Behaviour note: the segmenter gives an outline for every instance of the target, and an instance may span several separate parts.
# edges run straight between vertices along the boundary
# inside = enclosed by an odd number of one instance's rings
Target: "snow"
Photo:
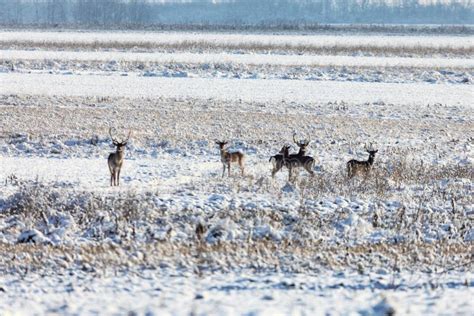
[[[36,286],[21,288],[15,285],[15,280],[7,276],[0,285],[5,289],[2,300],[7,312],[15,312],[21,314],[41,314],[45,313],[76,314],[116,314],[131,313],[153,315],[188,315],[192,313],[199,315],[217,314],[222,315],[249,314],[263,315],[311,313],[313,315],[345,315],[350,314],[373,315],[387,315],[387,311],[394,310],[396,314],[437,314],[441,311],[456,311],[456,315],[470,315],[474,306],[472,301],[464,299],[474,295],[472,285],[461,290],[461,285],[454,285],[459,277],[472,278],[472,273],[462,275],[450,274],[443,274],[430,279],[424,278],[420,280],[414,275],[407,273],[383,274],[371,273],[371,282],[363,276],[342,271],[337,273],[323,272],[314,275],[274,273],[252,273],[248,272],[180,277],[171,277],[159,271],[146,271],[139,274],[107,274],[100,278],[94,278],[85,273],[76,272],[65,282],[60,282],[52,276],[33,279],[27,277],[26,281],[35,282]]]
[[[437,103],[472,107],[472,100],[474,96],[474,91],[471,85],[434,85],[423,83],[400,84],[382,83],[311,81],[271,80],[246,80],[191,78],[138,77],[108,76],[70,76],[50,74],[32,74],[0,73],[1,89],[1,94],[31,94],[65,96],[105,96],[155,98],[162,97],[167,98],[172,97],[206,99],[254,101],[258,102],[281,101],[297,103],[307,103],[343,101],[350,104],[367,102],[372,103],[380,101],[391,104],[419,105],[428,103],[433,104]]]
[[[89,51],[68,52],[3,50],[0,80],[0,314],[120,314],[175,315],[250,314],[255,315],[300,314],[326,315],[447,314],[471,315],[474,305],[472,246],[474,233],[473,190],[474,124],[472,73],[467,67],[460,70],[438,69],[462,64],[455,58],[407,58],[326,56],[321,62],[342,61],[338,70],[311,67],[322,73],[318,81],[305,80],[306,72],[284,81],[296,67],[304,67],[322,56],[282,54],[278,55],[224,54],[185,52],[179,54]],[[269,158],[291,141],[293,133],[311,140],[308,153],[316,159],[315,177],[300,169],[291,183],[285,168],[272,179]],[[115,41],[179,41],[175,33],[104,33],[4,32],[0,33],[25,43],[30,35],[40,40]],[[123,134],[132,129],[132,137],[126,148],[120,187],[110,187],[106,156],[114,150],[107,133],[110,125]],[[318,46],[317,37],[260,35],[184,34],[183,39],[243,41],[293,43],[306,40]],[[215,139],[229,139],[231,150],[238,150],[246,154],[246,176],[241,176],[233,165],[231,177],[222,176],[222,165]],[[363,145],[371,142],[379,150],[369,177],[345,178],[348,159],[368,159]],[[407,37],[353,37],[347,43],[404,44],[445,45],[441,38]],[[333,78],[348,75],[347,67],[360,67],[355,75],[369,79],[351,82]],[[423,83],[409,78],[424,73],[429,81],[446,71],[443,79]],[[387,62],[407,62],[406,69],[380,69]],[[232,78],[213,74],[222,62],[228,65],[220,73],[235,73]],[[161,75],[146,62],[168,64]],[[125,66],[129,62],[146,64],[142,69]],[[193,64],[206,65],[193,77]],[[319,37],[327,43],[337,37]]]

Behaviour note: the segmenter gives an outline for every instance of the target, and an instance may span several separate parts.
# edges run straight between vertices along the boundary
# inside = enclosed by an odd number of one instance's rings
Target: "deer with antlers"
[[[294,169],[302,167],[312,176],[314,176],[314,172],[313,170],[315,163],[314,158],[306,155],[307,153],[307,148],[311,140],[307,139],[300,141],[296,141],[296,133],[293,133],[293,139],[294,143],[300,148],[297,154],[292,154],[288,155],[286,164],[289,170],[289,179],[291,180],[293,168]]]
[[[231,152],[224,148],[229,143],[226,141],[216,141],[216,144],[219,146],[221,158],[221,161],[223,165],[223,170],[222,177],[224,177],[226,168],[228,169],[228,175],[230,178],[231,168],[231,163],[238,163],[239,166],[241,171],[241,174],[243,177],[244,173],[244,163],[245,155],[241,152],[237,151],[235,152]]]
[[[369,148],[365,144],[364,148],[369,154],[368,160],[364,161],[361,161],[353,159],[347,162],[347,170],[348,178],[351,178],[358,174],[360,174],[366,177],[367,177],[374,162],[375,154],[379,151],[374,149],[373,148],[371,143]]]
[[[293,140],[299,148],[298,153],[294,154],[289,154],[290,145],[284,145],[278,154],[269,158],[273,165],[272,176],[273,178],[277,172],[284,166],[289,169],[289,181],[291,181],[293,170],[302,167],[312,176],[314,175],[313,169],[315,162],[314,158],[306,155],[307,153],[307,148],[311,140],[296,141],[296,134],[293,135]]]
[[[125,154],[124,150],[131,135],[131,130],[129,132],[126,139],[121,141],[116,140],[112,133],[112,128],[109,129],[109,134],[112,140],[114,146],[116,146],[116,152],[109,155],[108,160],[108,164],[111,175],[110,186],[119,186],[119,181],[120,173],[124,158]]]

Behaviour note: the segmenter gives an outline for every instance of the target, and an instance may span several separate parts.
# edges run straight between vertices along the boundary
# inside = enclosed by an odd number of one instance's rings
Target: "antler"
[[[366,151],[370,151],[374,149],[373,144],[374,143],[370,142],[368,147],[366,142],[364,145],[364,148]]]
[[[130,138],[132,131],[133,130],[129,130],[129,132],[126,139],[123,141],[121,142],[123,143],[127,143]]]
[[[111,126],[109,129],[109,134],[114,144],[126,144],[130,138],[132,132],[130,129],[127,135],[126,139],[119,142],[113,135],[112,132],[113,128]]]
[[[310,139],[305,139],[302,141],[297,141],[296,138],[295,139],[297,133],[295,131],[293,134],[293,140],[295,144],[301,147],[301,145],[305,145],[305,146],[309,145],[310,141]]]
[[[112,127],[110,127],[109,130],[109,134],[114,144],[118,143],[118,142],[114,137],[112,134]]]
[[[299,145],[299,144],[295,137],[296,137],[296,132],[294,132],[293,135],[293,140],[295,144]]]
[[[224,144],[224,145],[228,143],[228,141],[223,140],[223,141],[216,139],[215,142],[217,144]]]

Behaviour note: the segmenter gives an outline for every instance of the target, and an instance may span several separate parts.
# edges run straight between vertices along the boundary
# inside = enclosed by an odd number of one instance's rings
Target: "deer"
[[[287,156],[287,161],[285,164],[289,170],[289,180],[291,180],[293,168],[294,169],[302,167],[312,176],[314,176],[314,172],[313,170],[315,163],[315,161],[313,157],[307,155],[307,147],[311,140],[296,141],[296,133],[293,133],[293,139],[294,143],[300,148],[297,154],[291,154]]]
[[[219,147],[220,151],[221,161],[223,165],[223,170],[222,177],[224,177],[226,168],[228,169],[228,175],[230,178],[231,170],[231,163],[238,163],[239,166],[241,171],[241,175],[244,176],[244,163],[245,157],[244,153],[238,151],[234,152],[231,152],[224,148],[226,144],[227,146],[228,142],[229,141],[216,141],[216,143]]]
[[[287,145],[284,145],[277,155],[275,155],[270,157],[269,161],[273,164],[272,174],[272,178],[274,178],[275,174],[281,170],[285,165],[286,160],[289,155],[289,150],[291,146]]]
[[[109,134],[112,140],[114,146],[116,146],[116,152],[110,154],[108,158],[108,166],[111,174],[110,185],[113,186],[119,186],[120,173],[124,158],[125,154],[125,146],[126,146],[131,134],[130,130],[125,140],[119,141],[112,136],[112,128],[109,129]]]
[[[289,181],[291,181],[293,170],[302,166],[311,176],[315,175],[313,169],[315,162],[314,158],[306,155],[307,151],[307,147],[311,140],[296,141],[296,134],[294,134],[293,139],[294,143],[299,147],[298,153],[294,154],[289,154],[289,149],[292,147],[288,145],[284,145],[278,154],[270,157],[270,161],[273,165],[272,176],[273,178],[279,170],[285,166],[289,169]]]
[[[347,162],[347,174],[349,179],[353,177],[357,174],[363,174],[366,178],[369,174],[374,162],[375,154],[379,151],[374,149],[373,148],[371,143],[369,148],[368,149],[366,144],[364,148],[369,154],[369,158],[365,161],[361,161],[353,159]]]

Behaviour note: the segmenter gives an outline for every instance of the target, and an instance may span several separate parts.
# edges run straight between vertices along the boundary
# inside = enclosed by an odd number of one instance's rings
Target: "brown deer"
[[[369,158],[365,161],[361,161],[353,159],[347,162],[347,170],[348,178],[351,178],[358,174],[360,174],[366,177],[368,176],[374,162],[375,154],[379,151],[373,149],[371,143],[369,148],[368,149],[366,144],[364,148],[369,154]]]
[[[281,170],[285,165],[286,160],[289,155],[289,150],[290,146],[288,145],[284,145],[280,151],[279,152],[279,153],[271,157],[269,161],[273,164],[272,174],[272,178],[274,178],[275,174]]]
[[[124,158],[125,154],[124,150],[131,135],[131,131],[130,130],[126,139],[121,141],[117,141],[112,134],[112,128],[110,128],[109,133],[112,140],[114,146],[116,146],[116,152],[109,155],[108,160],[108,164],[111,175],[110,184],[112,186],[119,186],[120,173]]]
[[[238,163],[241,171],[241,174],[243,177],[244,173],[244,162],[245,156],[242,152],[236,151],[238,152],[231,152],[227,151],[224,147],[229,143],[226,141],[216,141],[217,146],[218,145],[220,149],[221,161],[223,165],[223,170],[222,177],[224,177],[226,168],[227,166],[228,172],[228,176],[230,176],[231,172],[231,163],[236,162]]]
[[[294,169],[302,167],[312,176],[314,176],[314,172],[313,170],[315,163],[315,161],[313,157],[306,155],[307,151],[307,147],[311,140],[296,141],[296,132],[293,136],[293,140],[295,144],[300,148],[297,154],[292,154],[288,155],[287,160],[285,164],[289,170],[289,180],[291,180],[293,168]]]

